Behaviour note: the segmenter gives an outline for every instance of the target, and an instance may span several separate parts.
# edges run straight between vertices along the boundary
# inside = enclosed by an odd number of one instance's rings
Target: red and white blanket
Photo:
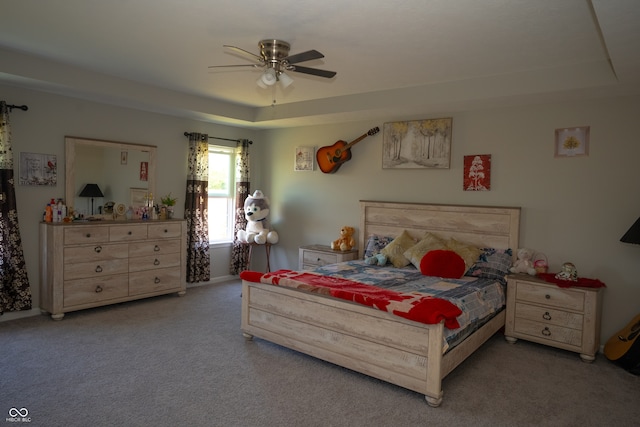
[[[456,329],[460,326],[456,318],[462,313],[459,307],[444,299],[431,297],[418,293],[401,293],[345,279],[289,270],[279,270],[271,273],[263,273],[251,271],[245,271],[240,274],[240,278],[247,281],[288,287],[331,296],[358,303],[414,321],[427,324],[436,324],[442,321],[448,329]]]

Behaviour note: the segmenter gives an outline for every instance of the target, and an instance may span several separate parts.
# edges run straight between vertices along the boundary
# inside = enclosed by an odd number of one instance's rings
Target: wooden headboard
[[[385,236],[398,236],[405,229],[416,239],[420,238],[425,232],[431,232],[443,238],[448,238],[452,237],[462,242],[468,243],[481,247],[488,247],[504,249],[509,248],[513,249],[514,260],[519,243],[520,207],[499,207],[387,202],[360,200],[360,227],[358,235],[358,246],[360,250],[360,256],[363,256],[368,237],[374,234]]]

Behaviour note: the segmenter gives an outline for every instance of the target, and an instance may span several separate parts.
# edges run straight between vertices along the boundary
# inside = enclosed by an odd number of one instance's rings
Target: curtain
[[[230,274],[236,275],[248,268],[248,256],[249,246],[245,244],[240,244],[236,237],[238,231],[246,229],[247,223],[244,213],[244,203],[250,192],[250,187],[249,146],[252,142],[245,139],[239,141],[236,147],[236,193],[235,197],[236,203],[236,207],[234,225],[234,243],[232,249],[230,264]]]
[[[210,281],[210,261],[208,227],[208,134],[190,133],[189,138],[188,174],[186,186],[185,217],[187,221],[187,283]]]
[[[11,143],[11,133],[9,115],[9,109],[4,101],[0,101],[0,277],[0,314],[11,311],[29,310],[32,306],[31,294],[19,229],[14,182],[13,157]]]

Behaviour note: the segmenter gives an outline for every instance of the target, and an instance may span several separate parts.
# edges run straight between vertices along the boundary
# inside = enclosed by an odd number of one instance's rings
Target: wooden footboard
[[[443,378],[504,324],[504,314],[492,321],[480,335],[475,334],[443,357],[442,353],[443,333],[443,324],[429,325],[409,321],[387,313],[356,304],[292,289],[243,281],[242,300],[242,330],[246,338],[258,337],[344,367],[423,394],[430,406],[439,406],[443,395],[441,384]]]

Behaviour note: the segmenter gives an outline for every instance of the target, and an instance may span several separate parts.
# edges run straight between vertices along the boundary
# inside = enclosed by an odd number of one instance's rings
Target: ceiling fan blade
[[[301,66],[293,65],[288,68],[291,71],[303,73],[318,76],[327,78],[331,78],[335,76],[338,72],[324,70],[320,69],[305,67]]]
[[[218,65],[208,66],[208,68],[220,68],[239,67],[253,67],[258,68],[262,66],[261,64],[240,64],[236,65]]]
[[[317,59],[324,58],[324,55],[316,50],[308,50],[310,51],[303,52],[289,56],[283,59],[290,64],[292,64]]]
[[[223,45],[223,47],[227,48],[240,54],[244,56],[247,56],[254,60],[259,61],[257,62],[263,63],[265,62],[264,58],[260,56],[248,51],[235,46],[227,45]]]

